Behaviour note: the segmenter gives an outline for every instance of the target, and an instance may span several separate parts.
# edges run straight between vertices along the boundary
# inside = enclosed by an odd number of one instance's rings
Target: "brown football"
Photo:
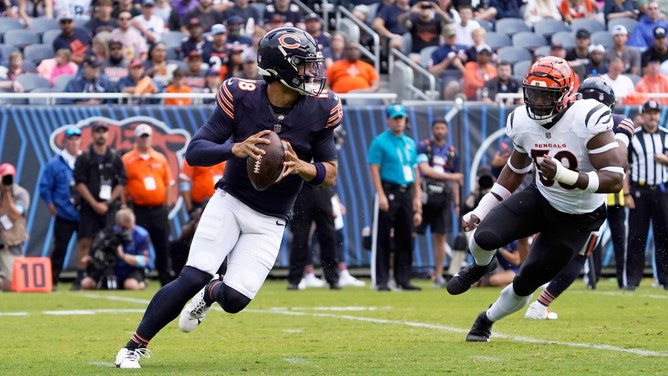
[[[259,191],[265,190],[279,180],[284,169],[284,146],[277,133],[272,132],[262,137],[270,140],[270,144],[255,144],[261,149],[265,151],[265,153],[258,162],[252,158],[247,157],[247,170],[248,176],[254,188]]]

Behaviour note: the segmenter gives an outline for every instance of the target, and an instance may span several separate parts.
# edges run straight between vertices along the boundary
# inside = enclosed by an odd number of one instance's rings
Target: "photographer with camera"
[[[23,244],[28,239],[25,216],[28,210],[30,202],[30,195],[24,188],[14,183],[16,172],[15,167],[7,162],[0,165],[0,281],[0,288],[4,291],[10,291],[13,272],[14,258],[23,256]]]
[[[457,216],[459,216],[460,191],[459,187],[463,182],[463,174],[459,172],[459,157],[454,146],[447,143],[448,125],[445,120],[435,120],[432,124],[432,139],[422,141],[418,146],[418,167],[421,175],[422,187],[423,218],[422,223],[417,229],[418,234],[425,234],[427,225],[431,230],[435,263],[434,272],[434,287],[445,287],[445,280],[443,276],[443,269],[446,251],[446,234],[452,232],[452,201]]]
[[[116,225],[111,229],[105,229],[96,234],[91,247],[91,253],[87,258],[88,264],[87,276],[82,280],[81,285],[84,290],[88,290],[106,287],[108,289],[122,288],[128,290],[142,290],[146,288],[145,275],[146,269],[152,268],[152,260],[150,256],[150,238],[146,229],[135,224],[135,214],[129,208],[121,208],[116,214]]]

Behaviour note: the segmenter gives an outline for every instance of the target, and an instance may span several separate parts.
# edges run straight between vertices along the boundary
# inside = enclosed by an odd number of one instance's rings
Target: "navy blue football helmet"
[[[304,95],[318,96],[324,88],[326,80],[324,65],[324,59],[315,40],[306,31],[293,27],[282,27],[270,31],[259,41],[258,60],[258,70],[260,75],[278,80],[284,85]]]
[[[611,86],[606,81],[599,77],[589,77],[582,82],[577,93],[580,93],[583,99],[588,99],[586,98],[594,99],[604,104],[610,108],[610,110],[614,110],[616,100],[614,92]]]

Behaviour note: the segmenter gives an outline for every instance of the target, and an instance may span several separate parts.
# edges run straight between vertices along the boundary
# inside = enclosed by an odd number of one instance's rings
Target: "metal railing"
[[[160,100],[170,98],[188,98],[192,100],[192,105],[202,105],[206,99],[215,99],[215,93],[170,93],[148,94],[139,96],[125,93],[75,93],[53,92],[17,93],[6,93],[0,92],[0,105],[6,106],[17,105],[57,105],[59,99],[67,99],[71,100],[86,99],[92,99],[111,100],[118,104],[127,104],[132,102],[137,99],[147,100],[152,99]],[[379,99],[387,104],[397,100],[397,93],[348,93],[346,94],[337,94],[342,100],[351,99],[363,100],[368,99]],[[44,102],[36,103],[30,103],[31,98],[33,100],[44,100]],[[21,101],[26,99],[29,103],[16,103],[11,101]],[[3,100],[9,100],[9,102],[3,102]]]
[[[422,77],[426,80],[428,89],[426,93],[418,87],[416,87],[414,82],[406,83],[406,88],[413,94],[420,99],[429,101],[438,99],[439,92],[436,89],[436,78],[424,68],[418,64],[417,64],[399,50],[392,48],[390,51],[390,55],[388,65],[388,72],[391,78],[394,67],[394,58],[398,59],[407,64],[411,68],[412,68],[417,78]]]
[[[363,55],[370,59],[374,62],[374,66],[377,72],[380,72],[380,38],[378,34],[370,27],[366,24],[362,22],[353,15],[349,10],[342,6],[338,6],[336,9],[336,21],[337,29],[342,16],[345,16],[358,26],[362,30],[372,37],[373,41],[373,50],[375,51],[370,51],[365,48],[361,48],[360,50]]]

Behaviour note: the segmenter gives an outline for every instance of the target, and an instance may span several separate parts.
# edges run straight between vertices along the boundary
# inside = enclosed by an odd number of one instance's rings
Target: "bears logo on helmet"
[[[612,110],[614,110],[616,100],[614,91],[610,85],[606,81],[599,77],[591,77],[584,80],[581,84],[578,91],[581,95],[583,99],[594,99],[606,105]]]
[[[277,80],[286,86],[304,95],[319,96],[324,88],[326,79],[325,77],[324,60],[316,42],[311,35],[300,29],[292,27],[285,27],[275,29],[267,33],[259,42],[258,57],[258,72],[264,77]]]
[[[528,116],[543,126],[550,125],[560,113],[566,109],[573,98],[572,97],[576,90],[575,75],[574,71],[566,61],[560,58],[551,56],[547,56],[539,59],[528,71],[523,81],[524,99]]]

